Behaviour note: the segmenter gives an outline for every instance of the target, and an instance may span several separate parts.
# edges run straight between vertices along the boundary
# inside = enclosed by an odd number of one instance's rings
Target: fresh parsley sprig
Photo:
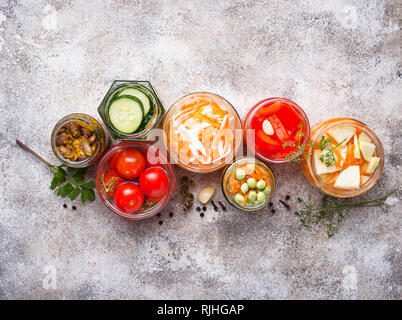
[[[54,190],[58,187],[57,195],[63,197],[67,197],[74,201],[81,193],[81,202],[84,203],[88,200],[91,201],[95,200],[95,195],[94,191],[95,185],[94,181],[84,182],[84,176],[87,170],[84,168],[75,169],[72,175],[68,175],[64,169],[65,165],[63,164],[56,167],[55,166],[49,167],[54,176],[51,183],[50,189]]]
[[[320,158],[319,156],[320,161],[324,163],[328,167],[333,166],[336,162],[336,158],[334,152],[334,150],[340,146],[346,139],[346,138],[342,140],[342,141],[332,148],[328,147],[331,145],[331,139],[325,139],[325,136],[322,136],[320,141],[320,145],[319,146],[320,150],[324,150],[324,149],[329,148],[328,150],[326,153],[321,153]]]
[[[332,142],[330,138],[328,138],[326,139],[324,135],[323,135],[320,140],[319,145],[319,149],[322,151],[326,148],[330,146]]]
[[[321,201],[321,206],[315,208],[311,202],[311,195],[309,198],[309,202],[305,202],[302,198],[298,198],[298,202],[304,206],[304,208],[295,212],[295,215],[300,218],[300,222],[307,228],[310,228],[314,225],[324,225],[327,229],[327,234],[329,238],[333,237],[338,231],[343,220],[350,209],[362,207],[378,207],[384,205],[386,200],[395,190],[394,190],[381,197],[371,200],[357,203],[341,201],[337,198],[324,195]]]
[[[94,181],[84,181],[84,177],[87,170],[87,168],[83,168],[73,169],[71,174],[69,175],[64,168],[65,165],[56,166],[49,163],[28,147],[18,140],[16,140],[17,144],[34,155],[41,161],[46,164],[50,171],[52,172],[53,176],[50,187],[51,190],[57,190],[57,195],[63,197],[63,198],[67,197],[74,201],[80,194],[81,203],[85,203],[87,201],[91,201],[95,200],[95,193],[94,191],[95,185]]]

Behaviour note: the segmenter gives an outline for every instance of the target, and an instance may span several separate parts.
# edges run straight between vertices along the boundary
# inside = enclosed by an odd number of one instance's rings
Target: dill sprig
[[[307,159],[311,158],[312,152],[307,153],[306,148],[307,145],[302,145],[300,144],[302,139],[305,135],[303,131],[303,126],[302,122],[299,126],[299,129],[296,134],[296,137],[298,137],[298,142],[297,147],[294,141],[288,141],[283,142],[282,147],[285,148],[288,146],[298,148],[294,151],[291,151],[291,153],[285,157],[290,162],[299,162],[303,161],[303,157]],[[315,144],[311,139],[309,143],[310,150],[314,150]],[[300,150],[302,152],[299,154]]]
[[[311,202],[311,196],[309,196],[309,202],[307,203],[302,199],[298,197],[298,202],[304,205],[304,209],[296,211],[295,215],[300,218],[300,222],[307,228],[311,228],[314,224],[327,226],[327,234],[329,238],[335,235],[338,231],[343,220],[350,209],[364,207],[379,207],[385,204],[386,199],[396,190],[394,190],[381,197],[372,200],[356,203],[350,203],[342,201],[342,202],[337,198],[324,195],[321,201],[321,206],[315,208]]]
[[[325,148],[329,147],[332,143],[331,139],[329,138],[326,139],[324,135],[323,135],[320,140],[319,143],[319,148],[322,152]]]
[[[322,153],[319,158],[321,162],[325,163],[325,164],[328,168],[336,163],[336,158],[334,152],[334,150],[340,146],[346,139],[346,138],[342,140],[342,141],[332,148],[328,147],[331,145],[331,139],[327,138],[326,140],[324,136],[322,136],[319,147],[321,151],[322,150],[326,149],[325,148],[329,148],[328,150],[326,153]]]

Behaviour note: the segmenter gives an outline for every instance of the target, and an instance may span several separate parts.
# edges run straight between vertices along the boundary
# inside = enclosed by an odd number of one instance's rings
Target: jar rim
[[[222,192],[225,198],[231,205],[240,210],[249,212],[263,209],[269,202],[272,198],[274,194],[276,187],[276,181],[275,176],[272,170],[262,161],[256,158],[248,157],[243,157],[239,159],[228,165],[224,170],[221,177],[221,186]],[[243,206],[239,205],[227,195],[228,191],[227,190],[227,175],[229,171],[236,168],[240,164],[247,163],[251,162],[260,166],[267,172],[270,177],[270,184],[271,190],[268,197],[266,199],[260,206],[248,208]]]
[[[294,107],[296,111],[301,117],[304,124],[306,128],[306,133],[303,140],[302,146],[306,147],[308,143],[310,136],[311,131],[310,124],[308,117],[304,110],[296,103],[290,99],[279,97],[271,97],[260,101],[251,108],[246,117],[244,125],[244,133],[247,146],[258,158],[266,162],[271,163],[287,163],[297,158],[302,154],[303,150],[298,150],[298,152],[289,158],[275,159],[269,158],[260,153],[256,148],[251,147],[248,142],[251,129],[251,122],[257,111],[261,108],[267,105],[278,101],[283,102]]]
[[[175,191],[176,183],[175,175],[171,164],[167,161],[168,159],[164,153],[159,152],[159,154],[164,160],[163,168],[167,173],[169,181],[169,190],[161,200],[155,205],[144,211],[137,213],[126,213],[115,207],[107,197],[103,185],[103,179],[104,169],[112,156],[116,154],[117,151],[132,147],[138,147],[147,149],[158,148],[151,143],[153,142],[131,141],[126,142],[121,142],[111,147],[105,152],[97,166],[96,175],[96,187],[98,196],[102,203],[111,211],[115,214],[123,218],[130,220],[142,220],[153,216],[165,208]]]
[[[363,194],[369,190],[377,183],[381,176],[383,171],[385,160],[385,155],[382,143],[374,131],[369,128],[366,124],[353,118],[343,117],[336,117],[338,118],[333,118],[320,122],[313,126],[312,131],[314,132],[313,137],[314,135],[313,143],[317,143],[320,137],[334,127],[345,124],[351,125],[357,127],[368,135],[375,145],[380,160],[380,164],[375,171],[365,183],[356,190],[346,190],[333,188],[323,183],[321,183],[314,170],[312,157],[305,160],[306,165],[310,175],[313,180],[313,184],[323,192],[331,196],[342,198],[354,197]]]
[[[242,139],[242,135],[237,132],[236,133],[237,129],[241,129],[242,123],[239,115],[237,111],[234,107],[228,100],[221,96],[217,94],[211,92],[203,91],[197,91],[185,95],[175,101],[166,113],[163,122],[163,138],[165,147],[168,152],[169,156],[181,167],[189,171],[196,173],[208,173],[216,171],[224,167],[236,154],[241,144]],[[231,154],[226,157],[228,160],[211,164],[206,166],[192,165],[188,164],[178,161],[178,158],[176,152],[170,152],[170,147],[168,141],[169,141],[168,137],[170,132],[170,118],[172,114],[179,105],[179,103],[193,96],[204,95],[202,94],[211,96],[216,97],[224,102],[235,117],[236,122],[235,126],[239,126],[234,129],[235,140],[236,144],[232,149]]]
[[[51,146],[53,151],[57,158],[65,164],[70,167],[77,168],[81,168],[89,166],[92,161],[97,158],[102,151],[102,147],[97,148],[98,152],[94,152],[91,156],[81,161],[70,161],[60,155],[57,151],[57,145],[56,141],[57,135],[61,127],[72,121],[80,121],[84,122],[88,125],[99,128],[101,134],[105,139],[105,134],[103,128],[97,119],[87,114],[81,113],[72,113],[65,116],[58,121],[53,128],[51,135]],[[99,141],[102,137],[97,137]],[[100,143],[98,140],[96,143]]]
[[[157,125],[157,120],[159,116],[160,111],[159,110],[157,101],[153,92],[149,89],[143,85],[135,81],[123,81],[122,83],[118,84],[110,90],[104,100],[105,114],[104,121],[107,126],[115,135],[123,137],[125,139],[132,139],[141,138],[144,136]],[[110,120],[109,115],[109,109],[111,101],[115,96],[119,92],[127,88],[140,88],[148,97],[151,101],[154,109],[154,113],[146,126],[143,130],[139,132],[129,133],[124,133],[116,129]]]

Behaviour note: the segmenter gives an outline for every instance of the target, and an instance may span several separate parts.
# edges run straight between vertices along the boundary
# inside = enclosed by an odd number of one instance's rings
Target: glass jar
[[[183,168],[193,172],[202,173],[206,173],[216,171],[232,161],[242,141],[241,121],[236,111],[228,101],[221,97],[215,94],[206,92],[197,92],[186,95],[174,103],[167,113],[163,121],[163,136],[165,145],[172,160]]]
[[[116,80],[112,84],[103,100],[98,108],[98,111],[103,120],[108,131],[113,139],[118,140],[146,140],[151,130],[157,127],[165,112],[163,106],[149,81],[128,81]],[[114,127],[110,120],[109,113],[110,102],[122,91],[128,88],[137,89],[144,93],[150,100],[151,108],[148,114],[144,118],[142,123],[135,133],[125,133],[121,132]]]
[[[316,172],[314,161],[314,155],[312,154],[309,158],[305,158],[303,162],[302,167],[306,177],[312,185],[316,187],[328,195],[341,198],[345,198],[358,196],[366,192],[374,186],[378,181],[383,171],[385,157],[384,154],[384,150],[381,142],[375,133],[363,123],[357,120],[350,118],[334,118],[316,124],[312,128],[311,139],[317,148],[320,144],[320,139],[324,136],[331,130],[342,125],[353,127],[358,131],[366,134],[375,146],[375,156],[379,158],[379,163],[375,170],[365,182],[360,184],[359,188],[351,190],[343,189],[336,189],[333,185],[325,183],[323,179]],[[312,153],[310,145],[307,148],[308,154]],[[363,164],[359,164],[360,172],[361,174]],[[361,155],[364,163],[363,156]]]
[[[57,122],[53,129],[51,136],[51,146],[54,153],[63,163],[70,167],[81,168],[89,166],[96,162],[103,153],[106,146],[106,141],[104,129],[98,121],[89,115],[80,113],[76,113],[65,116]],[[64,157],[60,151],[60,147],[65,146],[65,144],[60,144],[58,138],[59,134],[64,134],[70,131],[66,128],[72,123],[79,125],[79,132],[75,138],[70,135],[66,136],[68,149],[73,153],[73,157]],[[79,157],[78,153],[73,150],[83,153],[82,143],[86,143],[86,141],[91,148],[91,155],[86,155]],[[87,137],[81,131],[86,129],[89,134]]]
[[[276,187],[276,183],[274,175],[270,168],[261,161],[254,158],[242,158],[227,166],[222,175],[221,180],[221,185],[223,193],[226,199],[230,204],[239,209],[245,211],[255,211],[264,208],[273,196]],[[245,197],[250,195],[250,191],[255,191],[258,200],[258,193],[263,192],[265,195],[263,201],[255,202],[248,201]],[[254,188],[250,188],[248,182],[247,183],[249,177],[254,178],[257,182]],[[243,170],[245,174],[240,181],[236,175],[237,169]],[[259,188],[258,181],[264,180],[265,184],[264,188]],[[237,194],[244,198],[242,203],[236,198]],[[246,190],[242,189],[244,183],[247,184]]]
[[[310,135],[310,126],[308,118],[305,112],[294,102],[286,98],[274,97],[260,101],[250,110],[245,119],[243,127],[244,133],[243,132],[244,139],[249,150],[253,152],[257,157],[266,162],[273,163],[286,163],[299,157],[303,152],[302,148],[298,148],[299,145],[305,147],[308,143]],[[269,119],[274,114],[279,126],[284,126],[284,134],[283,141],[279,140],[278,133]],[[271,132],[269,137],[263,130],[263,124],[265,120],[269,121]],[[282,113],[276,116],[277,111]],[[290,145],[294,142],[294,146]],[[298,133],[301,133],[299,138]]]
[[[153,216],[165,208],[168,203],[173,196],[176,184],[176,180],[172,166],[168,162],[166,156],[160,148],[158,153],[156,148],[152,143],[146,142],[132,141],[134,142],[123,142],[113,146],[103,156],[98,164],[96,176],[96,187],[99,199],[110,211],[123,218],[131,220],[142,220]],[[107,196],[103,183],[105,174],[109,167],[109,161],[118,153],[126,149],[134,149],[139,151],[144,154],[156,154],[157,151],[158,157],[156,162],[154,158],[145,160],[150,164],[158,162],[157,166],[160,166],[166,173],[168,178],[169,186],[168,190],[157,203],[149,207],[143,207],[140,211],[133,213],[127,213],[118,209],[114,203],[113,199]],[[138,184],[138,178],[131,182]]]

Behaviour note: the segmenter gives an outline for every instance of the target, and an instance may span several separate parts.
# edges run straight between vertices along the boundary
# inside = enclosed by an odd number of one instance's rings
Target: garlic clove
[[[270,136],[274,134],[274,130],[272,126],[272,125],[269,120],[264,120],[263,123],[262,127],[265,134],[270,135]]]
[[[215,192],[215,188],[211,186],[208,186],[201,189],[198,194],[198,200],[203,204],[205,204],[211,199]]]

